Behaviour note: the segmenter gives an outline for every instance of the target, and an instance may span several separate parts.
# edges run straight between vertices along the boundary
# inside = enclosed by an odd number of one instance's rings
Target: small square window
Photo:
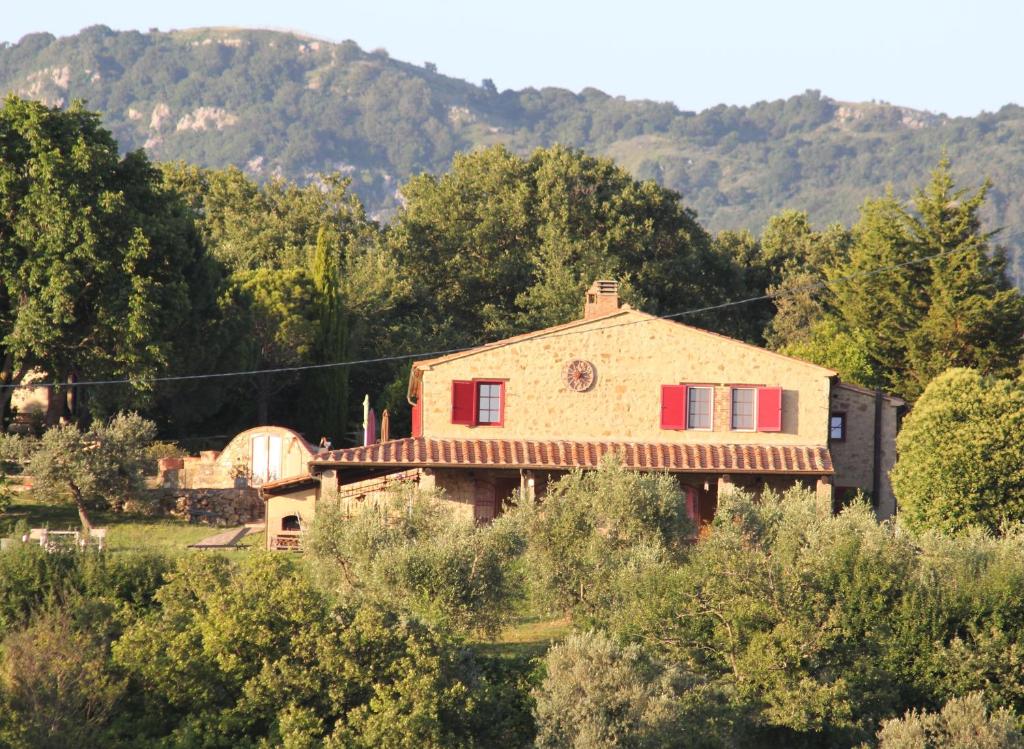
[[[477,424],[484,425],[500,425],[502,421],[502,403],[503,387],[502,383],[481,382],[477,384]]]
[[[756,388],[732,388],[732,403],[731,424],[732,430],[754,430],[756,426]]]
[[[699,387],[689,386],[687,390],[688,409],[687,414],[687,428],[694,429],[710,429],[712,425],[712,413],[713,391],[711,387]]]
[[[833,441],[845,441],[845,413],[830,414],[830,439]]]

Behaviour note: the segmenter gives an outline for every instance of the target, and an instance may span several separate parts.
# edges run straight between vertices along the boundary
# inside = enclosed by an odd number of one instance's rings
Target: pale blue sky
[[[865,0],[839,3],[828,0],[705,0],[701,2],[519,0],[499,3],[482,0],[340,0],[320,3],[301,0],[54,0],[46,1],[0,0],[0,40],[12,42],[33,31],[48,31],[62,37],[99,22],[116,29],[179,29],[197,26],[235,26],[289,29],[334,41],[352,39],[365,49],[385,47],[393,57],[415,63],[434,62],[442,73],[476,82],[491,77],[499,89],[557,85],[576,91],[591,85],[614,95],[672,101],[683,109],[701,109],[718,103],[747,104],[818,89],[835,99],[857,101],[874,99],[953,115],[972,115],[1010,103],[1024,103],[1024,3],[1019,0]]]

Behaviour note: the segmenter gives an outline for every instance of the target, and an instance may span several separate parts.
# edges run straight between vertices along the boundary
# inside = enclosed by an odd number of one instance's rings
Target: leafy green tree
[[[637,554],[612,577],[592,618],[618,637],[641,644],[654,661],[678,665],[689,683],[681,709],[708,725],[710,734],[724,745],[789,746],[849,746],[872,735],[879,719],[904,703],[899,689],[905,674],[892,644],[893,613],[902,601],[903,583],[914,572],[912,544],[877,523],[867,505],[856,505],[837,517],[819,511],[811,491],[795,489],[783,497],[766,493],[758,500],[740,493],[721,496],[713,528],[679,564],[655,554]]]
[[[188,274],[200,257],[188,241],[188,225],[160,184],[159,176],[140,151],[121,157],[110,133],[100,127],[99,116],[75,102],[66,111],[8,96],[0,112],[0,375],[2,385],[19,384],[32,367],[43,367],[55,381],[126,376],[133,381],[136,395],[148,391],[144,379],[155,374],[169,362],[176,340],[175,331],[188,319],[191,303]],[[48,418],[55,424],[62,408],[52,408]],[[7,403],[12,390],[5,388],[0,402]]]
[[[361,204],[348,191],[350,181],[338,175],[322,175],[318,180],[303,185],[281,178],[273,178],[261,184],[234,167],[222,170],[203,169],[178,162],[163,165],[165,181],[184,197],[197,217],[201,236],[213,255],[232,271],[277,268],[309,267],[315,254],[319,232],[325,226],[329,226],[342,238],[364,231],[367,223]]]
[[[119,727],[133,742],[201,745],[276,745],[341,747],[422,746],[519,745],[523,737],[501,733],[497,726],[520,725],[505,718],[522,706],[495,700],[494,695],[509,696],[493,686],[472,655],[416,621],[374,605],[333,606],[300,570],[280,556],[259,554],[238,565],[219,557],[185,557],[157,596],[157,609],[135,621],[113,647],[113,659],[129,680],[131,719]]]
[[[42,496],[74,503],[83,529],[86,533],[92,528],[87,509],[91,506],[101,506],[136,495],[144,486],[144,471],[148,457],[147,449],[155,436],[155,425],[134,413],[123,413],[115,416],[109,422],[96,424],[86,433],[71,424],[54,426],[44,432],[28,465],[28,471],[33,478],[33,489]]]
[[[812,230],[807,212],[788,210],[770,217],[763,230],[759,242],[759,254],[753,258],[754,263],[764,267],[768,277],[763,288],[772,296],[775,313],[767,327],[765,338],[771,347],[779,350],[806,343],[812,328],[825,318],[827,290],[826,275],[829,268],[841,263],[846,259],[851,239],[850,232],[840,225],[834,224],[820,232]]]
[[[261,268],[253,271],[239,271],[232,277],[232,287],[222,303],[240,318],[239,328],[244,331],[245,363],[252,370],[269,370],[299,366],[311,363],[320,325],[313,283],[304,268],[284,269]],[[294,372],[264,372],[254,375],[255,415],[258,424],[269,424],[271,399],[296,378]]]
[[[1024,472],[1021,449],[1024,438],[1024,387],[1020,381],[987,377],[974,370],[951,369],[930,383],[907,418],[897,438],[898,459],[891,476],[900,511],[900,519],[912,528],[956,531],[977,525],[997,532],[1004,523],[1024,520]]]
[[[414,177],[402,190],[406,202],[387,236],[416,292],[408,307],[423,316],[423,339],[450,345],[480,341],[480,333],[493,338],[579,318],[584,292],[596,277],[616,277],[626,300],[650,312],[665,313],[723,299],[734,283],[730,259],[719,253],[691,211],[680,205],[679,196],[650,182],[639,182],[608,160],[586,156],[581,152],[557,146],[536,151],[527,161],[499,146],[458,156],[446,175]],[[727,329],[729,324],[711,316],[692,321]],[[431,270],[444,266],[444,279]]]
[[[781,353],[834,369],[843,381],[858,384],[867,387],[879,387],[883,384],[879,379],[873,361],[865,343],[843,327],[841,322],[831,317],[825,317],[813,324],[804,338],[788,344],[781,349]]]
[[[683,554],[695,528],[687,514],[684,495],[675,479],[667,474],[648,474],[626,470],[617,461],[609,460],[596,471],[571,473],[550,485],[542,504],[520,503],[510,515],[510,521],[521,525],[528,541],[524,560],[533,595],[546,608],[583,615],[600,602],[604,585],[635,547],[652,546],[674,556]]]

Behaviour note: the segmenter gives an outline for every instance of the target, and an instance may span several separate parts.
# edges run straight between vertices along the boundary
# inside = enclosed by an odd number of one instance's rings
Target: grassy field
[[[481,652],[509,657],[530,659],[543,657],[552,644],[556,644],[571,631],[571,621],[567,618],[552,619],[538,616],[528,616],[504,630],[495,642],[480,642],[477,646]]]
[[[160,551],[166,553],[184,553],[189,545],[223,530],[204,525],[189,524],[185,521],[165,518],[156,518],[126,513],[94,511],[89,514],[94,527],[107,528],[107,549],[112,550]],[[71,504],[53,504],[41,501],[26,493],[17,497],[6,513],[0,515],[0,535],[8,535],[18,521],[25,520],[31,528],[46,527],[52,530],[77,530],[80,526],[76,510]],[[243,548],[262,548],[264,535],[260,533],[247,536],[243,541]]]

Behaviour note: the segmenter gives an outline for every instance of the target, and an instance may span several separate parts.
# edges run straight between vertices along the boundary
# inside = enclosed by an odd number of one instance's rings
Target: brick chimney
[[[585,294],[584,319],[591,319],[615,312],[619,309],[618,284],[615,280],[596,280]]]

